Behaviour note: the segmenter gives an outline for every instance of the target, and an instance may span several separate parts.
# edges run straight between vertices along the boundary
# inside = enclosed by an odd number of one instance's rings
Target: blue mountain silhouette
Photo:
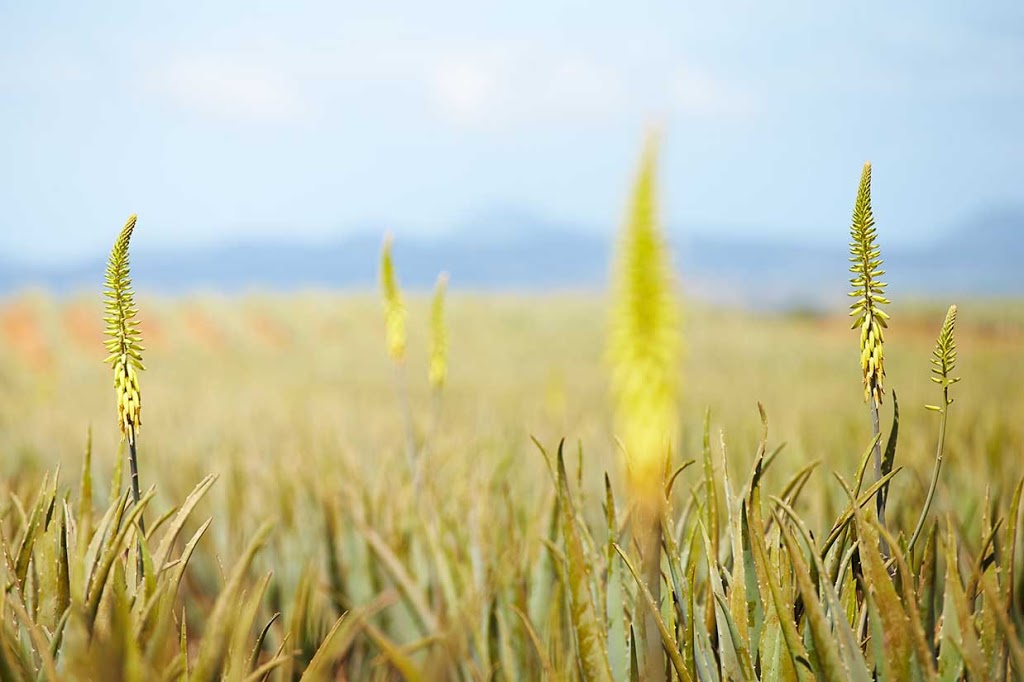
[[[499,209],[480,214],[445,234],[419,237],[403,236],[395,243],[395,259],[403,286],[413,290],[430,288],[439,270],[450,271],[454,288],[482,290],[601,290],[608,280],[614,233],[556,221],[515,209]],[[179,293],[197,290],[236,291],[251,289],[291,290],[307,288],[374,288],[382,231],[366,231],[317,244],[265,239],[175,250],[149,251],[139,245],[133,254],[133,279],[140,290]],[[846,231],[838,231],[834,246],[809,245],[777,239],[746,239],[716,236],[713,230],[669,230],[679,276],[688,291],[699,298],[757,305],[812,304],[835,300],[846,288]],[[892,296],[1024,295],[1024,278],[1019,271],[1024,253],[1024,208],[1008,207],[980,213],[933,242],[913,247],[882,248]],[[0,264],[0,292],[9,293],[31,285],[58,292],[95,289],[102,284],[104,261],[100,255],[71,266],[50,267]]]

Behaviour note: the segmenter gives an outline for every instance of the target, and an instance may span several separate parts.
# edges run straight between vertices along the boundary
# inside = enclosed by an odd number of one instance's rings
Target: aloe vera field
[[[150,295],[130,271],[130,245],[146,231],[144,219],[111,229],[112,254],[94,292],[62,297],[29,291],[0,303],[0,615],[0,679],[5,680],[875,680],[1008,680],[1024,678],[1024,572],[1018,547],[1024,449],[1024,306],[1011,300],[889,301],[883,273],[885,226],[874,226],[870,164],[863,167],[850,223],[834,228],[850,242],[848,297],[822,313],[752,312],[690,299],[672,266],[660,220],[656,138],[650,138],[626,202],[607,292],[486,295],[449,287],[443,273],[434,292],[405,291],[392,255],[402,244],[384,236],[377,291],[175,296]]]

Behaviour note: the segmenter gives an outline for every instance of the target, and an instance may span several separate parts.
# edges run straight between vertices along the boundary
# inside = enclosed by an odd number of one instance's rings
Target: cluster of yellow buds
[[[861,352],[860,361],[864,379],[865,393],[865,402],[873,395],[877,403],[881,404],[884,390],[883,381],[885,375],[884,364],[884,338],[882,326],[869,316],[866,316],[861,325],[861,336],[860,340]]]
[[[931,361],[933,367],[931,380],[943,388],[943,406],[926,405],[926,408],[934,411],[943,412],[954,401],[949,396],[949,387],[960,381],[959,377],[952,376],[957,361],[957,352],[954,334],[957,312],[957,305],[951,305],[948,309]]]
[[[141,424],[141,399],[137,369],[134,365],[132,359],[126,353],[116,360],[114,367],[115,389],[117,393],[117,401],[118,415],[121,432],[128,439],[129,443],[134,443],[136,434]]]

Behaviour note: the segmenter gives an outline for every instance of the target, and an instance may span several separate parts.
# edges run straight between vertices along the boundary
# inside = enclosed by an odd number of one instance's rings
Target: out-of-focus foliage
[[[452,357],[446,402],[418,503],[412,494],[389,358],[381,342],[379,305],[373,297],[311,294],[291,297],[143,300],[150,366],[146,480],[157,488],[146,506],[155,583],[135,586],[135,526],[127,523],[123,494],[107,505],[119,434],[109,423],[109,376],[102,367],[100,310],[90,299],[57,301],[33,295],[3,302],[0,368],[3,536],[6,547],[5,660],[12,670],[45,675],[49,650],[59,679],[91,670],[157,669],[175,679],[185,663],[216,670],[216,641],[227,641],[221,672],[243,670],[259,639],[258,665],[280,665],[270,679],[300,674],[327,640],[317,668],[353,679],[397,679],[403,669],[422,675],[482,678],[499,669],[512,678],[577,676],[564,533],[558,496],[571,494],[574,523],[613,677],[628,678],[638,608],[645,608],[639,589],[611,542],[631,557],[625,491],[603,392],[602,304],[589,297],[450,297],[448,312]],[[800,646],[815,666],[828,652],[817,649],[787,539],[801,551],[811,584],[825,598],[823,575],[828,575],[864,661],[883,669],[887,660],[924,670],[915,619],[937,670],[994,673],[1020,650],[1004,634],[1011,625],[1020,632],[1021,596],[1015,511],[1024,400],[1017,388],[1024,374],[1024,317],[1018,309],[960,302],[956,333],[958,382],[940,484],[921,540],[911,557],[893,551],[896,595],[864,582],[881,578],[868,559],[851,553],[856,526],[871,541],[870,504],[859,527],[833,471],[854,483],[871,436],[851,376],[847,338],[839,317],[752,316],[689,305],[681,441],[673,468],[701,454],[702,406],[709,406],[719,551],[709,566],[704,538],[707,475],[690,466],[675,479],[671,494],[660,614],[692,679],[708,679],[716,668],[741,680],[748,658],[760,680],[802,675]],[[937,401],[926,367],[942,309],[903,307],[890,334],[889,382],[900,394],[900,435],[888,512],[892,547],[899,549],[922,507],[934,454],[934,419],[920,406]],[[409,306],[409,364],[428,367],[429,302],[414,296]],[[847,518],[845,553],[837,558],[838,538],[817,569],[809,546],[774,495],[798,512],[820,556],[839,519]],[[236,561],[246,568],[230,602],[241,612],[219,636],[211,621]],[[559,436],[584,443],[582,472],[573,446],[564,448],[565,484],[556,487],[529,434],[547,446],[555,475]],[[113,558],[96,610],[92,644],[86,649],[89,582],[105,556]],[[421,428],[430,420],[427,373],[411,372],[409,393]],[[97,477],[75,482],[88,424],[96,424],[91,466]],[[901,619],[910,649],[872,634]],[[761,399],[773,422],[762,456],[755,400]],[[840,647],[835,612],[822,602],[831,641]],[[153,605],[145,627],[138,626],[140,590]],[[567,398],[558,406],[542,398],[554,383]],[[949,537],[959,571],[946,570]],[[176,540],[159,550],[181,512]],[[245,553],[252,538],[263,541],[251,560]],[[853,649],[839,647],[839,660],[856,660]],[[56,484],[43,471],[64,464]],[[276,522],[267,537],[259,529],[268,519]]]

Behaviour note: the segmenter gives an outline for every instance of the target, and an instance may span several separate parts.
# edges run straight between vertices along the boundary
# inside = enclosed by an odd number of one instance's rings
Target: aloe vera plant
[[[849,295],[857,300],[850,306],[850,315],[855,318],[852,328],[860,330],[860,363],[863,377],[865,400],[870,406],[873,432],[877,437],[880,433],[879,410],[884,392],[884,330],[888,325],[889,316],[881,307],[891,302],[883,295],[887,285],[879,279],[884,274],[871,203],[871,163],[864,163],[854,208],[851,228],[850,257],[850,271],[853,275],[850,282],[853,289]],[[876,440],[874,452],[874,467],[875,481],[882,477],[882,457],[880,440]],[[884,523],[884,508],[880,507],[879,511]]]
[[[952,375],[956,365],[957,353],[954,333],[957,313],[957,306],[951,305],[946,314],[931,361],[933,366],[931,379],[941,387],[942,397],[941,406],[927,405],[926,408],[939,413],[940,418],[934,468],[925,501],[918,521],[908,542],[908,551],[912,551],[924,528],[935,493],[943,459],[948,411],[954,400],[949,395],[950,387],[961,379]]]

